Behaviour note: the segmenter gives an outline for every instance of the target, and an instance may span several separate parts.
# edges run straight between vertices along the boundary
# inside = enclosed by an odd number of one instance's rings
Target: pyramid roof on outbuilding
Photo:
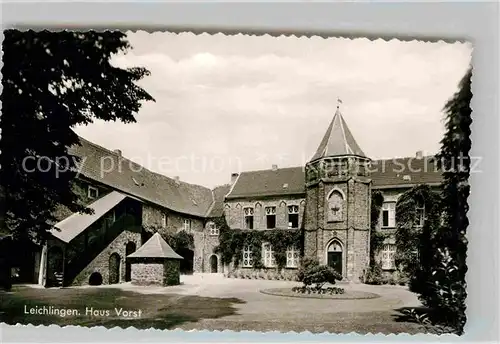
[[[183,259],[183,257],[176,253],[161,236],[159,233],[155,233],[150,239],[135,252],[127,256],[129,258],[160,258],[179,259]]]

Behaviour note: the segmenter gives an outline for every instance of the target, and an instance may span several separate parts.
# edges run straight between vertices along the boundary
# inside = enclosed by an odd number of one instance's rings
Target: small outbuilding
[[[163,286],[176,285],[180,285],[180,262],[183,258],[172,249],[159,233],[155,233],[150,239],[135,252],[126,257],[131,265],[131,280],[132,284],[141,285],[159,285]]]

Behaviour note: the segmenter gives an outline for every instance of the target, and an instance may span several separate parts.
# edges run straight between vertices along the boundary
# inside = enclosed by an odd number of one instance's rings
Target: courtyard
[[[299,331],[344,333],[353,331],[360,333],[413,333],[426,332],[422,326],[407,320],[401,310],[420,306],[417,296],[401,286],[372,286],[361,284],[339,283],[347,291],[373,293],[379,297],[367,299],[322,299],[287,297],[264,294],[265,290],[298,286],[298,282],[264,280],[230,279],[218,274],[181,275],[181,285],[173,287],[140,287],[127,283],[118,285],[93,287],[52,288],[48,289],[28,285],[16,286],[9,292],[0,292],[0,321],[10,324],[20,323],[93,326],[151,328],[162,329],[207,330]],[[80,314],[71,316],[26,314],[27,310],[42,306],[80,310]],[[99,314],[99,310],[110,311],[109,315]],[[93,314],[85,314],[86,308],[92,308]],[[133,312],[142,310],[139,318]],[[122,312],[117,316],[115,309]]]

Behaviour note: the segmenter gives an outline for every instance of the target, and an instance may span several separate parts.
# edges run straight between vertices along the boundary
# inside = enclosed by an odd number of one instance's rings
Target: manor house
[[[395,206],[399,195],[419,184],[439,186],[442,176],[434,167],[433,162],[419,152],[413,157],[372,161],[363,151],[356,141],[338,107],[332,120],[311,159],[305,166],[281,168],[275,165],[267,170],[233,173],[226,184],[212,189],[183,182],[177,177],[172,178],[148,170],[125,158],[119,150],[111,151],[81,138],[80,144],[71,148],[71,153],[81,157],[81,173],[75,183],[83,201],[95,210],[92,215],[73,214],[62,208],[56,213],[60,221],[54,224],[51,239],[43,246],[33,250],[32,262],[19,268],[21,281],[49,285],[113,284],[131,280],[130,261],[126,259],[158,231],[163,237],[182,231],[191,234],[194,240],[193,246],[180,249],[176,252],[183,257],[180,268],[182,273],[226,273],[253,269],[253,260],[261,260],[265,269],[272,273],[277,270],[272,246],[266,243],[262,248],[262,257],[252,257],[252,248],[244,245],[238,264],[223,264],[220,255],[214,250],[219,242],[218,218],[224,217],[229,228],[247,230],[303,230],[303,247],[289,247],[286,253],[287,259],[283,274],[293,274],[299,266],[301,256],[315,258],[320,262],[333,267],[347,280],[358,282],[370,264],[371,196],[373,190],[381,190],[384,200],[376,230],[392,234],[395,229]],[[395,270],[394,258],[395,248],[393,236],[389,235],[377,256],[382,268],[389,273]],[[417,225],[425,221],[425,209],[418,209]],[[114,169],[101,167],[103,159],[113,163]]]

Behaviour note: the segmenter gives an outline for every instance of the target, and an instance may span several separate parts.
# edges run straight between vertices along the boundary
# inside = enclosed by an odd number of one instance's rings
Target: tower
[[[368,168],[370,160],[362,151],[348,127],[340,111],[339,105],[337,110],[316,152],[310,161],[306,165],[306,196],[304,249],[305,257],[318,259],[321,264],[329,265],[339,272],[346,280],[358,282],[369,263],[370,214],[371,200],[371,181]]]

